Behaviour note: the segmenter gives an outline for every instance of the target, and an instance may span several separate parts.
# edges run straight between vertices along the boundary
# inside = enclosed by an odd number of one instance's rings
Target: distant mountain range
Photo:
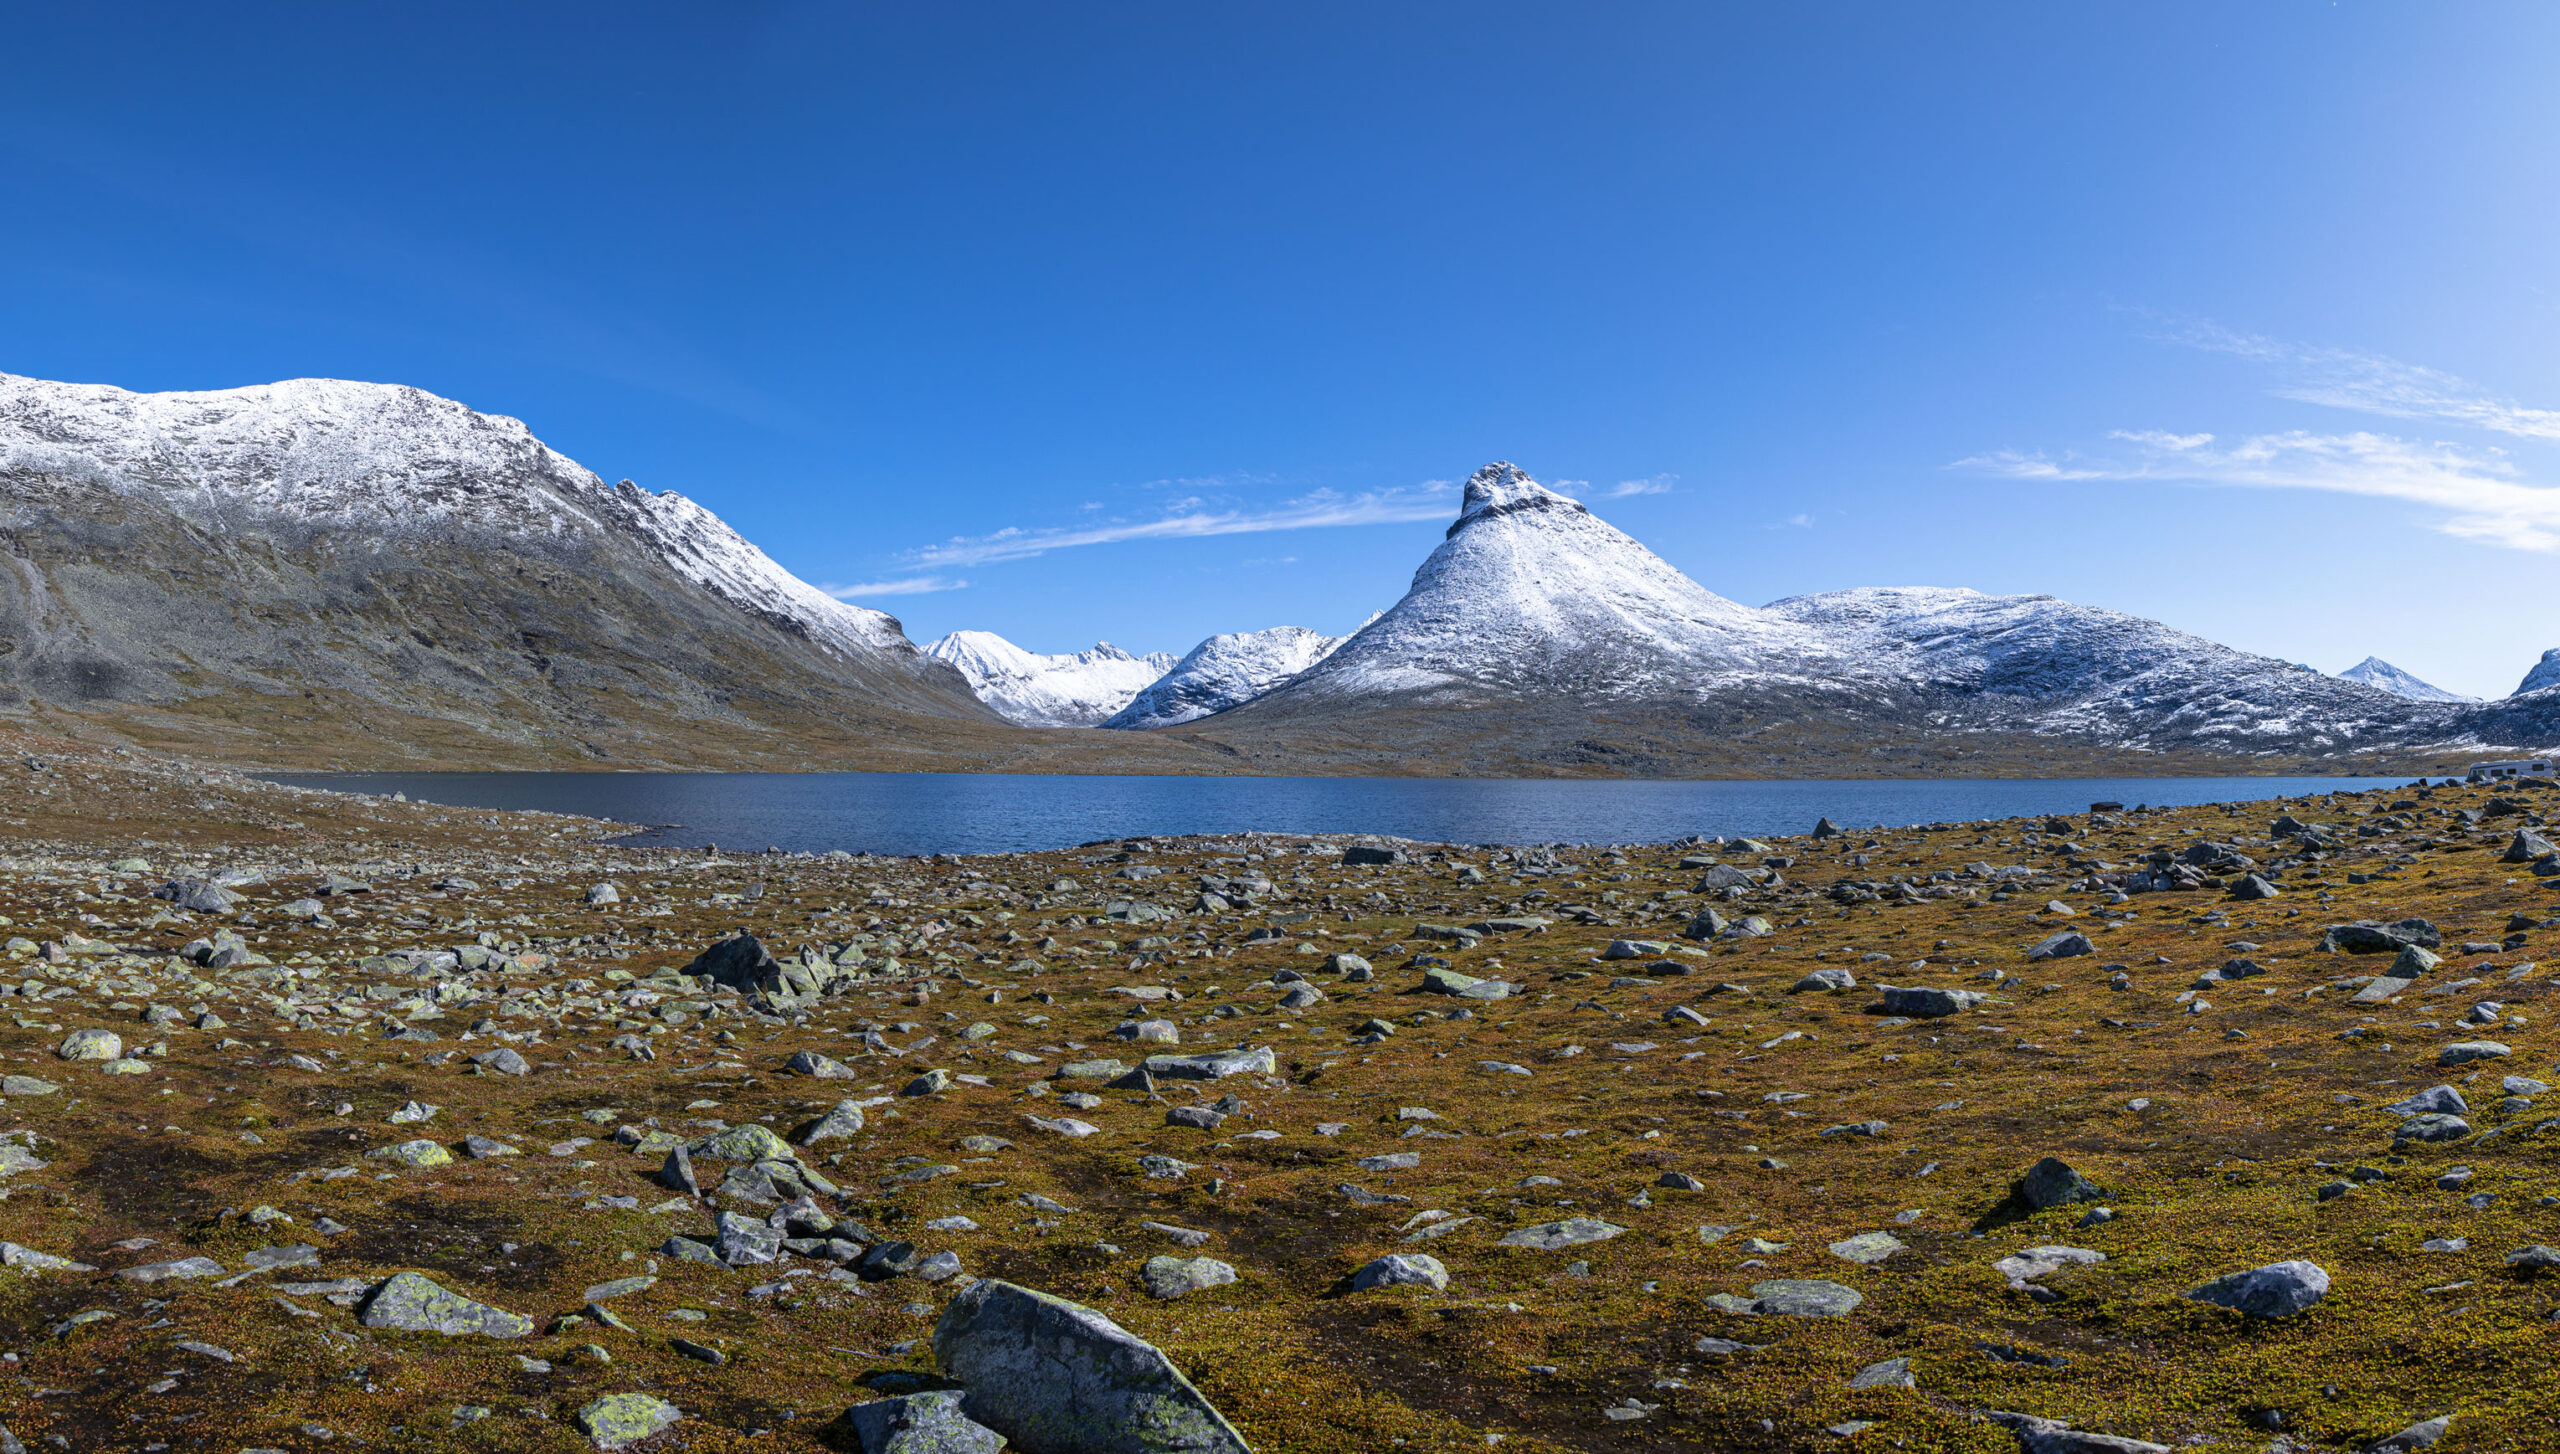
[[[2372,659],[2337,677],[2231,649],[2143,618],[2040,596],[1996,597],[1961,588],[1865,588],[1794,597],[1755,609],[1714,595],[1575,501],[1500,463],[1469,479],[1457,519],[1399,602],[1341,643],[1287,627],[1316,650],[1199,697],[1186,725],[1225,743],[1402,760],[1489,750],[1552,769],[1662,769],[1681,762],[1781,772],[1873,761],[1917,767],[2090,748],[2156,761],[2233,757],[2347,764],[2384,755],[2540,744],[2552,740],[2555,708],[2536,686],[2502,704],[2476,704]],[[1165,728],[1187,720],[1134,705],[1105,725]],[[1184,661],[1212,659],[1275,633],[1213,638]],[[1139,701],[1179,695],[1171,675]],[[2560,678],[2560,652],[2536,670]]]
[[[1451,528],[1402,599],[1345,640],[1294,626],[1212,637],[1178,660],[1109,648],[1045,657],[983,632],[957,632],[919,651],[890,616],[841,603],[799,580],[690,499],[605,481],[545,446],[522,424],[408,388],[324,380],[157,396],[0,374],[0,707],[58,730],[283,766],[847,766],[1137,772],[1808,774],[2407,769],[2560,742],[2560,650],[2503,702],[2466,703],[2373,660],[2340,679],[2229,649],[2136,617],[2041,597],[1916,588],[1852,589],[1749,607],[1715,596],[1573,500],[1500,463],[1475,474]]]
[[[1129,701],[1177,665],[1169,652],[1136,657],[1104,642],[1080,654],[1043,654],[1027,651],[998,635],[980,630],[949,633],[925,647],[925,655],[953,666],[981,700],[1011,722],[1034,727],[1092,727],[1114,717]]]

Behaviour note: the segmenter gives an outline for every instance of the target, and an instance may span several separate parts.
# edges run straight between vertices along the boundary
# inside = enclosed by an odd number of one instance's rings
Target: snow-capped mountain
[[[1716,596],[1577,503],[1499,462],[1469,479],[1459,516],[1400,602],[1317,665],[1208,727],[1376,741],[1462,729],[1481,741],[1549,763],[1623,767],[1637,751],[1671,760],[1709,750],[1794,762],[1810,742],[1824,761],[1878,754],[1977,750],[1995,737],[2104,751],[2343,754],[2371,747],[2460,742],[2468,733],[2453,704],[2417,703],[2367,685],[2225,647],[2154,621],[2041,596],[1993,596],[1960,588],[1866,588],[1794,597],[1755,609]]]
[[[2441,702],[2471,702],[2477,699],[2437,687],[2377,657],[2369,656],[2356,665],[2337,674],[2340,679],[2360,682],[2412,701]]]
[[[2560,648],[2554,648],[2546,651],[2524,678],[2513,695],[2517,696],[2560,686]]]
[[[1543,487],[1508,462],[1479,469],[1466,485],[1459,516],[1401,600],[1283,690],[1305,698],[1397,694],[1447,706],[1498,700],[1517,694],[1635,700],[1765,672],[1831,674],[1822,635],[1714,595],[1573,500]]]
[[[523,423],[406,387],[312,378],[229,390],[153,394],[0,375],[0,516],[16,548],[0,562],[0,625],[19,648],[0,661],[0,701],[125,702],[267,722],[251,738],[363,733],[415,761],[415,751],[499,751],[692,762],[703,733],[751,753],[863,730],[868,713],[991,722],[953,674],[921,656],[889,615],[839,602],[798,579],[693,500],[605,480],[543,444]]]
[[[925,646],[926,655],[954,667],[981,701],[1008,720],[1027,727],[1090,727],[1104,723],[1177,664],[1170,652],[1135,656],[1105,642],[1078,654],[1033,653],[992,632],[959,630]]]
[[[1120,730],[1178,725],[1217,713],[1262,695],[1323,660],[1349,638],[1330,637],[1304,627],[1284,626],[1261,631],[1213,635],[1194,648],[1101,726]]]

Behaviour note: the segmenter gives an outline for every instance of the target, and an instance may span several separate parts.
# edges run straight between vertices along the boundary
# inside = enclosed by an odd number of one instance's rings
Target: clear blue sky
[[[900,614],[918,639],[973,625],[1052,651],[1094,641],[1178,651],[1209,632],[1294,622],[1339,632],[1392,601],[1439,534],[1450,481],[1499,456],[1567,486],[1713,590],[1747,602],[1855,584],[1942,584],[2066,595],[2335,671],[2371,651],[2455,690],[2503,695],[2560,626],[2560,6],[2276,4],[665,5],[8,7],[1,109],[0,370],[145,389],[218,387],[308,374],[407,382],[512,416],[600,473],[699,497],[797,572]]]

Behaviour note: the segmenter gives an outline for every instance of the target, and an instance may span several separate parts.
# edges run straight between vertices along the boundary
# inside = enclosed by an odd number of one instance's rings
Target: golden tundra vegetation
[[[1269,836],[1114,842],[1049,853],[926,860],[614,848],[600,822],[315,793],[175,761],[19,736],[0,760],[5,1144],[0,1144],[0,1423],[28,1450],[842,1449],[850,1406],[936,1387],[935,1321],[978,1278],[1073,1298],[1157,1346],[1256,1450],[2010,1449],[2552,1447],[2554,1287],[2519,1250],[2558,1240],[2540,942],[2560,911],[2536,835],[2548,792],[2443,787],[1745,841],[1519,849]],[[2226,1273],[2315,1263],[2328,1289],[2304,1311],[2259,1317],[2185,1296]],[[2048,1156],[2077,1172],[2083,1199],[2032,1211],[2011,1187]],[[1390,1255],[1411,1281],[1353,1285]]]

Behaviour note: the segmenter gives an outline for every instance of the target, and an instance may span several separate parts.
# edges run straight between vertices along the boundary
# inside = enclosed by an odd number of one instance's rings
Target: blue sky
[[[1395,599],[1454,504],[1449,482],[1497,456],[1567,486],[1713,590],[1744,601],[1868,583],[2061,594],[2336,671],[2371,651],[2454,690],[2502,695],[2560,634],[2560,54],[2560,7],[2276,3],[2218,5],[811,5],[11,7],[0,22],[13,80],[0,94],[0,370],[145,389],[210,388],[307,374],[407,382],[512,416],[600,473],[698,497],[802,575],[899,614],[919,640],[967,625],[1055,651],[1094,641],[1179,651],[1209,632],[1296,623],[1339,632]]]

